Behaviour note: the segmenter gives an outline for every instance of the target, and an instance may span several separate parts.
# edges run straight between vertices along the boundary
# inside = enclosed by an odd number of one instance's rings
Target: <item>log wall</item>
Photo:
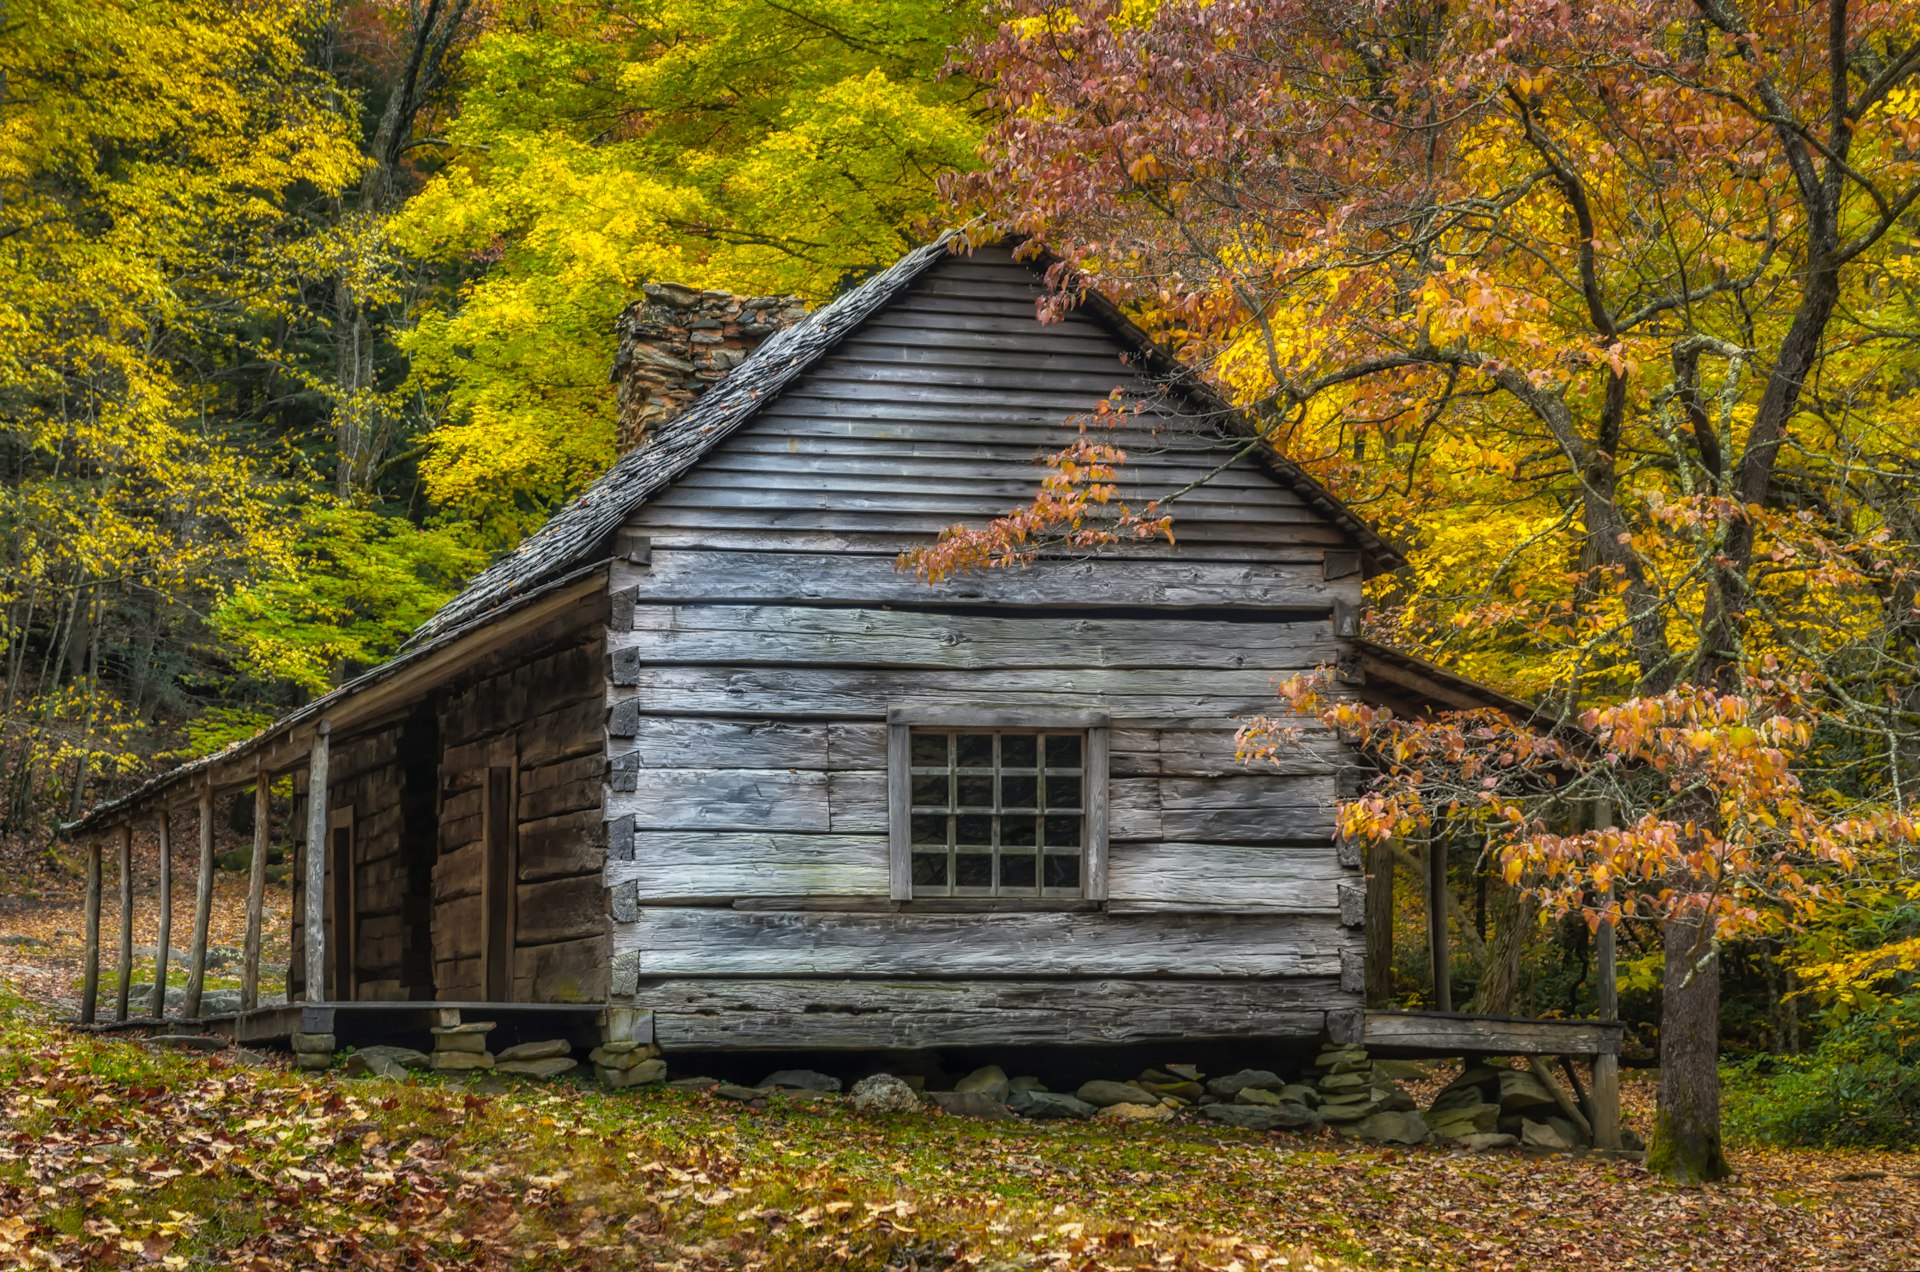
[[[433,983],[439,1000],[486,1000],[483,940],[487,920],[484,892],[487,786],[491,767],[512,769],[513,871],[511,981],[512,1001],[599,1001],[608,994],[607,899],[604,881],[605,837],[602,808],[606,755],[603,725],[603,609],[587,625],[546,633],[509,655],[498,656],[440,696],[439,855],[432,874]]]
[[[1240,765],[1233,756],[1237,720],[1276,709],[1275,680],[1339,659],[1331,607],[1361,599],[1357,576],[1326,578],[1325,552],[1352,544],[1251,458],[1180,415],[1122,361],[1122,345],[1089,318],[1037,324],[1032,275],[1003,252],[944,263],[629,520],[613,575],[607,640],[612,990],[656,1011],[656,1034],[665,1046],[871,1046],[1313,1034],[1360,1008],[1357,871],[1333,844],[1339,746],[1318,735],[1283,765]],[[889,901],[887,712],[985,707],[1109,715],[1111,836],[1107,896],[1054,908]],[[1031,497],[1044,470],[1036,461],[1079,435],[1063,421],[1120,388],[1148,410],[1102,437],[1128,450],[1119,485],[1135,506],[1214,475],[1174,505],[1179,548],[1135,543],[1094,557],[970,575],[933,588],[895,567],[897,554],[956,522],[978,523]]]

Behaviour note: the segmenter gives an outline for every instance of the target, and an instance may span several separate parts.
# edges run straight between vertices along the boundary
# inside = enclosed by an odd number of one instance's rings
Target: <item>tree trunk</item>
[[[1669,920],[1663,927],[1665,976],[1660,1034],[1660,1078],[1656,1125],[1646,1160],[1649,1170],[1674,1182],[1698,1184],[1725,1179],[1731,1174],[1723,1152],[1720,1133],[1720,1091],[1717,1068],[1720,991],[1719,956],[1704,925],[1695,917]]]
[[[1522,892],[1499,881],[1488,880],[1487,885],[1493,892],[1491,915],[1493,930],[1487,947],[1480,980],[1467,1009],[1470,1013],[1488,1015],[1510,1015],[1518,986],[1522,953],[1533,915],[1533,905]]]

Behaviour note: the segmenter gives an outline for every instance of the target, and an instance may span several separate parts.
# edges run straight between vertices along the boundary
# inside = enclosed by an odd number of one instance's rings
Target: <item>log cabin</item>
[[[255,785],[258,844],[268,843],[268,780],[292,772],[300,782],[289,1002],[308,1028],[384,1007],[592,1010],[607,1032],[676,1049],[865,1049],[1200,1040],[1371,1040],[1384,1047],[1608,1053],[1618,1030],[1536,1038],[1544,1023],[1368,1022],[1363,861],[1335,836],[1337,802],[1360,766],[1332,737],[1311,735],[1279,764],[1236,760],[1237,723],[1276,708],[1276,680],[1329,665],[1352,692],[1402,709],[1524,705],[1360,636],[1363,582],[1403,563],[1393,547],[1098,295],[1043,323],[1041,269],[1003,245],[965,251],[945,239],[918,250],[818,310],[657,286],[620,321],[620,456],[605,476],[445,605],[395,658],[280,720],[249,742],[158,777],[70,828],[91,843],[92,983],[97,983],[101,838],[120,837],[124,1000],[129,825],[197,803],[202,849],[188,1015],[199,1015],[214,793]],[[1072,423],[1106,399],[1135,409],[1107,413],[1123,501],[1173,512],[1176,543],[1140,541],[927,583],[898,561],[953,524],[978,525],[1033,497],[1044,458],[1079,435]],[[263,1019],[257,973],[264,851],[253,854],[244,1019]]]

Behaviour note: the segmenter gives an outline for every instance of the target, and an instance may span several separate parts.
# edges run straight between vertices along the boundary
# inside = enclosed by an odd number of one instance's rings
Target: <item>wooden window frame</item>
[[[1087,903],[1104,903],[1107,898],[1110,806],[1109,789],[1110,719],[1107,713],[1094,711],[1058,711],[1039,708],[977,708],[952,710],[895,708],[888,713],[888,786],[890,898],[896,902],[914,902],[912,879],[911,812],[911,734],[915,728],[931,729],[1083,732],[1086,738],[1082,766],[1085,797],[1081,891],[1077,897],[922,897],[924,903],[1004,905],[1013,902],[1025,908],[1084,908]]]

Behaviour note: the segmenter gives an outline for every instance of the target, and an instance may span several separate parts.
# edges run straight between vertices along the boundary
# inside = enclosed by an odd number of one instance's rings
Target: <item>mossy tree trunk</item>
[[[1720,1136],[1720,1090],[1717,1066],[1720,993],[1720,960],[1707,926],[1695,918],[1675,918],[1664,925],[1664,984],[1660,1038],[1661,1073],[1656,1124],[1648,1152],[1647,1168],[1670,1181],[1707,1184],[1730,1176]]]

